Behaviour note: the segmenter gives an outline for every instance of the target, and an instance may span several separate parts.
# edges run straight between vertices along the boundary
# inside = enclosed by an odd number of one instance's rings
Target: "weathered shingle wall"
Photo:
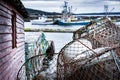
[[[20,13],[16,10],[10,5],[4,2],[0,1],[0,80],[15,80],[17,76],[17,73],[20,68],[24,62],[25,60],[25,55],[24,57],[25,53],[24,38],[24,22],[22,18],[21,17]],[[16,47],[13,48],[12,45],[13,47],[13,27],[15,27],[16,31],[15,29],[16,38],[15,36],[16,42]],[[13,16],[15,19],[14,23],[13,20],[12,22],[13,18],[12,20]],[[15,14],[15,17],[13,13],[14,11],[16,15]],[[12,24],[15,23],[15,25]]]

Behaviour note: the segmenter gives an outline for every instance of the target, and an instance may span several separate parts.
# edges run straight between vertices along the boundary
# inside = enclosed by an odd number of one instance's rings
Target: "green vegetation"
[[[42,32],[40,31],[45,32],[60,32],[67,33],[65,32],[69,33],[73,33],[74,31],[75,30],[67,29],[50,29],[46,28],[42,29],[37,29],[33,28],[35,29],[29,28],[25,28],[25,32]]]

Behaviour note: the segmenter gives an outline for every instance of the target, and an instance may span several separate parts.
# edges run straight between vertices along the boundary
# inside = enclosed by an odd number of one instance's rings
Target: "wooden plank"
[[[24,49],[23,49],[18,52],[15,51],[15,52],[11,53],[11,54],[4,57],[5,58],[0,59],[0,70],[5,70],[6,69],[8,65],[10,65],[19,64],[16,62],[21,62],[22,59],[20,58],[22,57],[26,54],[25,53]],[[13,62],[11,63],[9,64],[9,62]],[[12,56],[14,54],[13,53],[16,55]],[[22,64],[23,64],[23,63],[22,62]],[[3,66],[4,66],[4,67],[3,68]],[[0,73],[1,73],[1,72],[0,71]]]
[[[19,33],[24,33],[24,30],[23,29],[17,28],[16,32]]]
[[[22,25],[24,25],[24,21],[23,23],[20,19],[16,18],[16,22],[17,22]]]
[[[9,10],[12,10],[12,7],[7,3],[1,0],[0,1],[0,5],[1,5]]]
[[[25,61],[25,53],[22,52],[24,51],[20,52],[19,54],[21,54],[20,56],[17,55],[17,56],[13,62],[14,66],[15,64],[18,65],[21,63],[22,65]],[[21,53],[23,53],[22,55]]]
[[[15,50],[18,52],[25,49],[25,45],[23,45],[19,47]]]
[[[23,51],[21,50],[25,50],[25,48],[24,45],[21,46],[15,49],[17,50],[10,55],[13,57],[17,54],[18,54],[18,52]],[[17,53],[16,53],[16,52],[17,52]]]
[[[14,60],[12,65],[14,65],[13,68],[14,70],[15,68],[14,72],[15,70],[17,71],[13,73],[12,72],[11,77],[17,77],[17,74],[19,70],[24,63],[25,59],[24,55],[23,55],[18,58],[19,59]]]
[[[5,70],[8,68],[8,65],[9,67],[12,61],[9,59],[7,60],[5,60],[7,61],[3,63],[0,67],[0,74]]]
[[[4,7],[6,12],[10,11],[9,14],[13,15],[12,11],[15,11],[16,12],[17,18],[20,19],[21,21],[24,22],[23,17],[22,16],[21,13],[18,12],[18,10],[16,10],[17,9],[12,6],[11,5],[7,4],[4,2],[3,1],[0,1],[0,4],[4,11]],[[6,10],[6,9],[8,9]],[[2,10],[2,9],[1,9]],[[8,10],[8,11],[7,10]]]
[[[11,19],[6,18],[2,16],[0,16],[0,25],[12,25]]]
[[[0,34],[0,43],[1,43],[12,40],[12,35],[10,34]]]
[[[5,66],[5,69],[3,69],[1,74],[0,75],[1,75],[3,76],[3,80],[8,80],[10,79],[6,79],[8,78],[12,75],[10,74],[14,72],[13,66],[9,63],[10,64],[5,63],[3,67]],[[8,77],[6,78],[6,74]],[[6,68],[6,66],[7,66],[7,67]]]
[[[17,47],[21,47],[21,46],[25,45],[25,42],[20,42],[22,43],[18,43],[17,46]]]
[[[5,12],[1,10],[0,11],[0,16],[3,16],[10,19],[12,18],[12,16],[6,12]]]
[[[3,71],[1,75],[2,75],[2,80],[11,80],[9,78],[11,75],[12,70],[10,69],[8,70]]]
[[[25,58],[25,51],[24,50],[22,50],[18,52],[17,53],[16,55],[13,56],[11,59],[12,63],[10,64],[15,65],[15,64],[18,65],[19,63],[22,63],[23,64],[21,61],[23,61],[24,62],[25,59],[22,59]],[[22,57],[24,57],[22,58]]]
[[[4,57],[5,58],[0,59],[0,66],[1,66],[8,61],[11,57],[12,56],[8,55]]]
[[[7,13],[11,15],[12,15],[12,14],[11,10],[10,10],[2,5],[5,5],[0,3],[0,10],[2,10]],[[0,0],[0,2],[1,2],[1,1]]]
[[[20,61],[21,62],[22,61],[21,58],[22,57],[24,56],[25,58],[25,53],[24,49],[20,51],[15,54],[12,58],[12,64],[15,65],[15,64],[18,65],[17,61],[18,63]]]
[[[0,80],[2,80],[2,75],[0,75]]]
[[[16,15],[17,19],[21,20],[20,21],[24,23],[24,22],[23,18],[18,15]]]
[[[24,29],[24,24],[19,24],[21,23],[16,22],[16,27],[23,29]]]
[[[15,40],[17,41],[17,43],[25,42],[25,39],[23,38]]]
[[[19,66],[19,70],[21,66],[25,63],[25,53],[16,61],[20,60],[18,61],[21,61],[17,63],[18,66],[20,62],[21,63],[20,67]]]
[[[17,59],[15,60],[18,61],[13,63],[15,64],[13,64],[15,68],[18,68],[16,70],[18,74],[18,72],[21,67],[25,62],[25,57],[24,56],[26,55],[23,55],[21,56]]]
[[[19,43],[17,43],[17,48],[21,47],[25,45],[25,42],[23,41]]]
[[[17,39],[24,38],[25,38],[25,34],[24,33],[22,34],[17,34]]]
[[[15,72],[11,72],[10,79],[11,80],[18,80],[16,79],[17,75],[17,72],[13,71]]]
[[[25,60],[25,55],[24,54],[20,56],[16,58],[17,59],[13,61],[13,65],[16,66],[17,66],[17,73],[18,71],[23,64],[24,64]]]
[[[10,26],[1,25],[0,28],[0,33],[12,33],[12,27]]]
[[[12,46],[12,42],[10,41],[4,43],[0,43],[0,51],[4,49],[8,48]]]
[[[22,65],[25,61],[25,54],[23,53],[25,53],[23,49],[22,51],[18,52],[17,53],[13,58],[15,60],[12,60],[12,65],[14,65],[13,69],[15,67],[17,71],[18,73],[18,71]]]
[[[12,72],[11,73],[11,74],[9,78],[9,80],[18,80],[14,78],[18,77],[14,75],[18,73]]]
[[[2,63],[0,63],[0,64],[2,64],[0,67],[0,71],[2,69],[3,70],[6,69],[8,65],[10,66],[10,65],[14,65],[16,63],[16,64],[19,64],[17,63],[21,57],[21,56],[23,56],[24,54],[21,54],[25,50],[21,51],[18,54],[16,54],[16,56],[13,57],[13,56],[10,55],[10,57],[7,56],[6,57],[2,59]],[[4,66],[3,68],[2,66]],[[19,59],[16,58],[19,58]],[[19,56],[19,55],[21,55]],[[9,62],[11,62],[9,63]],[[12,66],[12,67],[14,67]],[[12,53],[11,53],[12,54]],[[20,60],[21,61],[21,60]],[[3,61],[4,61],[4,62]],[[2,63],[3,63],[3,64]],[[6,66],[6,67],[5,66]]]
[[[0,51],[0,59],[5,58],[3,57],[11,53],[12,51],[12,47],[8,47],[10,48],[7,48],[3,50]]]

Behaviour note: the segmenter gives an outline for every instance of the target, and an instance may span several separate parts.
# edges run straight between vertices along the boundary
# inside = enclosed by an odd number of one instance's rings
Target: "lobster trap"
[[[54,54],[53,58],[51,59],[49,59],[49,57],[43,54],[39,55],[37,55],[30,58],[23,64],[18,72],[17,76],[17,80],[55,80],[56,78],[56,73],[57,59],[57,55],[59,54]]]
[[[120,28],[114,24],[108,19],[107,18],[103,18],[99,20],[94,21],[96,22],[91,22],[91,24],[86,26],[86,27],[80,29],[75,32],[73,38],[74,40],[64,46],[61,50],[58,56],[57,65],[57,79],[60,80],[120,80],[120,61],[119,57],[120,53]]]

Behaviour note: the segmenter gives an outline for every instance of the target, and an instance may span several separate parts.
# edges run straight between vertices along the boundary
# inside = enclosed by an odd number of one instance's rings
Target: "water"
[[[83,26],[79,25],[75,25],[69,26],[65,26],[61,25],[63,26],[57,25],[33,25],[29,22],[25,22],[25,28],[39,29],[63,29],[63,30],[67,29],[72,30],[76,30],[82,27],[85,27],[82,25]]]
[[[58,53],[65,45],[66,44],[73,40],[72,38],[73,34],[74,33],[63,33],[49,32],[44,32],[45,35],[47,40],[55,41],[54,42],[55,48],[55,52]],[[31,25],[31,23],[29,22],[25,22],[25,28],[29,28],[44,29],[63,29],[63,30],[67,29],[76,30],[82,27],[84,27],[79,25],[75,26],[66,26],[52,25]],[[25,37],[28,38],[28,37],[32,40],[33,37],[34,39],[38,37],[42,32],[25,32]]]
[[[54,41],[55,48],[55,52],[58,53],[63,46],[64,48],[64,45],[71,41],[72,41],[72,35],[74,34],[70,33],[57,33],[51,32],[53,33],[49,32],[44,32],[45,35],[47,40],[50,41],[48,40]],[[25,36],[28,37],[33,37],[31,39],[33,39],[34,38],[36,41],[35,37],[36,38],[43,32],[25,32]]]

